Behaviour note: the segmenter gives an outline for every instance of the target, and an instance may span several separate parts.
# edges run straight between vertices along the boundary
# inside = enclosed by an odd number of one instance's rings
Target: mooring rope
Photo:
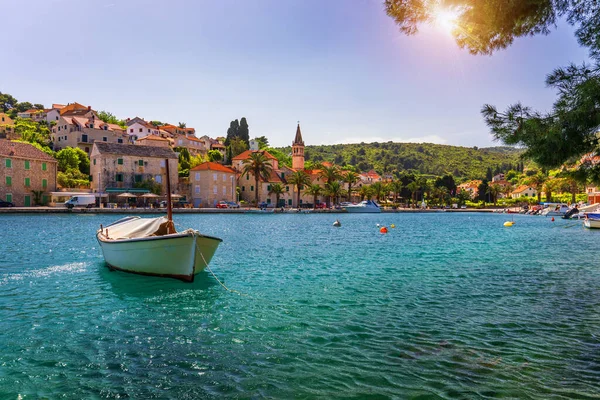
[[[202,251],[199,246],[197,241],[196,239],[195,244],[195,245],[199,252],[206,266],[206,268],[220,285],[229,292],[236,293],[242,296],[249,296],[236,290],[228,288],[224,283],[222,283],[211,269],[208,263],[203,255]],[[188,229],[184,227],[177,223],[174,223],[177,227],[183,230],[187,230]]]

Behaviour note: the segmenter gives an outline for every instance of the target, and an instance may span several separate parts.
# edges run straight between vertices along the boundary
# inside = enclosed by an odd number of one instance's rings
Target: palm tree
[[[281,195],[286,192],[285,191],[284,186],[279,183],[272,183],[271,186],[271,190],[270,188],[269,194],[275,194],[276,198],[275,207],[279,207],[279,202]]]
[[[241,176],[247,175],[248,177],[251,172],[254,176],[255,180],[255,205],[258,206],[259,200],[259,187],[258,189],[259,179],[261,178],[266,181],[268,181],[273,168],[271,163],[265,155],[264,152],[251,152],[249,158],[243,160],[243,167]]]
[[[372,189],[375,196],[378,202],[381,202],[381,197],[385,190],[384,184],[381,182],[376,182],[371,185],[371,189]]]
[[[359,179],[359,175],[356,173],[352,171],[348,171],[345,176],[344,175],[343,181],[348,184],[348,201],[353,201],[351,200],[352,194],[352,186],[357,183]]]
[[[509,183],[503,187],[502,192],[505,196],[507,198],[508,198],[514,189],[513,185],[512,185]]]
[[[364,200],[365,198],[369,200],[373,197],[374,193],[370,186],[365,186],[367,185],[363,186],[362,186],[359,191],[359,195],[361,196],[361,200]]]
[[[292,174],[288,180],[288,182],[296,186],[297,190],[297,207],[300,207],[300,201],[301,191],[303,186],[307,186],[311,184],[310,176],[303,170],[299,170],[292,173]]]
[[[341,195],[343,190],[342,185],[337,181],[331,181],[333,182],[328,182],[325,186],[325,192],[330,199],[336,203],[338,199]]]
[[[184,122],[179,122],[178,124],[178,128],[182,128],[182,129],[186,128],[186,123]]]
[[[498,184],[494,183],[490,185],[489,185],[486,192],[492,196],[494,207],[497,203],[497,198],[498,194],[502,192],[502,187]]]
[[[335,182],[342,178],[340,171],[338,166],[334,165],[330,167],[325,166],[321,164],[318,167],[320,170],[319,176],[323,178],[326,185],[330,183]],[[331,198],[327,197],[327,207],[331,206],[330,205],[330,199]]]
[[[541,190],[546,179],[545,175],[540,172],[537,173],[537,174],[530,177],[525,181],[526,184],[531,186],[535,188],[537,192],[538,202],[539,204],[541,201]]]
[[[305,191],[305,194],[312,195],[313,197],[313,208],[316,208],[317,197],[323,193],[323,188],[318,184],[310,184]]]
[[[320,171],[320,175],[324,180],[325,184],[335,181],[339,180],[342,178],[339,167],[335,165],[333,165],[330,167],[325,166],[321,164],[317,167],[322,171]]]
[[[412,203],[414,204],[416,203],[415,196],[419,188],[419,184],[415,181],[413,181],[407,185],[406,188],[410,191],[411,195]]]
[[[398,180],[395,180],[390,183],[390,188],[394,195],[394,202],[396,205],[398,197],[398,196],[401,191],[403,187],[402,181]]]

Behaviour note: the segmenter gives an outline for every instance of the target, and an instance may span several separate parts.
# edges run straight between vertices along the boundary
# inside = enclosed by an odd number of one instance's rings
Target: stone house
[[[191,195],[194,207],[215,207],[218,201],[237,202],[236,179],[236,170],[216,162],[204,162],[190,170]]]
[[[199,154],[206,155],[210,147],[206,147],[205,143],[194,135],[183,135],[179,134],[174,136],[174,147],[182,147],[187,149],[191,155],[195,156]]]
[[[4,138],[9,139],[16,138],[14,121],[5,113],[0,113],[0,138]]]
[[[127,127],[127,134],[135,140],[140,139],[146,136],[150,135],[161,136],[161,130],[159,127],[155,126],[150,123],[139,117],[136,117],[132,119],[128,119],[126,123]]]
[[[135,185],[148,180],[153,180],[162,186],[161,194],[166,194],[166,159],[169,163],[169,174],[172,191],[178,186],[178,157],[172,149],[164,147],[98,142],[94,142],[92,149],[90,159],[91,188],[97,192],[121,193],[135,188]]]
[[[537,195],[537,191],[532,187],[525,185],[521,185],[511,192],[511,198],[516,199],[520,198],[521,197],[536,197]]]
[[[30,109],[23,112],[21,112],[17,113],[17,117],[25,119],[30,119],[34,121],[35,122],[45,121],[47,116],[47,114],[46,110],[42,109]]]
[[[172,146],[171,145],[172,140],[158,136],[153,135],[149,135],[135,141],[136,146],[137,145],[142,145],[149,146],[164,147],[168,148]]]
[[[27,143],[21,143],[0,139],[0,198],[21,207],[28,207],[34,205],[35,199],[34,191],[44,192],[39,200],[42,204],[47,204],[49,200],[49,192],[56,191],[57,181],[57,160],[42,151]]]
[[[479,194],[479,187],[482,183],[482,181],[480,180],[471,180],[473,181],[466,182],[458,185],[457,188],[457,193],[464,191],[465,191],[469,192],[470,196],[471,200],[472,199],[476,198]]]
[[[115,124],[106,123],[99,119],[97,115],[92,109],[83,114],[79,113],[74,115],[69,114],[61,115],[56,125],[52,127],[51,138],[55,151],[68,147],[79,147],[89,155],[94,142],[123,143],[127,143],[129,138],[122,127]]]
[[[171,137],[175,137],[177,135],[195,135],[195,129],[193,128],[181,128],[177,126],[170,124],[165,124],[160,127],[160,128],[165,131],[169,133]]]

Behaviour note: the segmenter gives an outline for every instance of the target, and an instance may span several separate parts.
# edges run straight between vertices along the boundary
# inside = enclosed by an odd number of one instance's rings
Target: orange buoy
[[[555,220],[553,216],[551,220],[553,223]]]
[[[388,229],[384,226],[380,228],[380,233],[384,234],[388,233]]]

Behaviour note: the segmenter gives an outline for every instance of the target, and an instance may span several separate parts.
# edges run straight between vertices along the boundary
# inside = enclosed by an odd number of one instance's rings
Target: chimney
[[[15,148],[14,142],[11,141],[10,144],[10,150],[9,155],[11,156],[15,155],[14,147]]]
[[[91,106],[89,106],[87,108],[89,112],[91,110]]]

